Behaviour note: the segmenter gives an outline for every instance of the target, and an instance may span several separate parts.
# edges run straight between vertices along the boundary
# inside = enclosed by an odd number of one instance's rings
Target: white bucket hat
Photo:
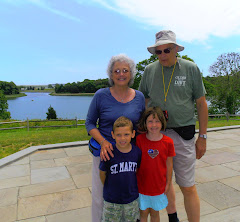
[[[172,43],[178,46],[178,52],[185,50],[184,49],[184,47],[176,43],[176,37],[175,33],[169,30],[165,30],[161,31],[157,33],[156,34],[156,39],[155,44],[149,47],[147,47],[148,51],[152,54],[155,54],[155,48],[158,46],[166,44]]]

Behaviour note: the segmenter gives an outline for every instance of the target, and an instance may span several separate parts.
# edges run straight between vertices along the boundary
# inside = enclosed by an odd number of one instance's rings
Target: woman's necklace
[[[127,90],[124,96],[122,97],[120,97],[113,89],[115,96],[118,98],[116,99],[122,103],[125,101],[128,96],[129,87],[128,89],[127,87]]]

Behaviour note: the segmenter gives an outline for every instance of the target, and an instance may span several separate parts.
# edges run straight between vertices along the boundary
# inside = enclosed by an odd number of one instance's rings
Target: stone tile
[[[240,133],[239,129],[231,129],[227,130],[222,130],[221,133],[224,134],[231,134],[240,135]],[[239,123],[240,125],[240,122]]]
[[[87,188],[84,188],[80,189],[50,194],[38,196],[25,198],[20,198],[18,202],[18,219],[25,219],[38,216],[49,215],[62,212],[91,206],[91,196],[89,191]]]
[[[224,148],[210,149],[209,151],[207,147],[207,150],[204,156],[214,154],[225,152],[229,152],[228,147],[224,147]]]
[[[220,210],[221,210],[240,205],[240,192],[219,182],[216,181],[197,185],[197,189],[198,191],[199,197],[209,203],[216,208]]]
[[[0,221],[3,222],[14,222],[17,218],[17,205],[12,205],[10,206],[0,207]]]
[[[92,174],[83,174],[81,175],[75,175],[74,174],[73,179],[75,183],[78,188],[89,187],[92,185]]]
[[[20,165],[29,164],[30,160],[29,161],[29,156],[28,156],[26,157],[25,157],[12,163],[11,165]]]
[[[228,152],[236,154],[240,152],[240,145],[238,146],[234,146],[226,148],[226,152]]]
[[[56,165],[53,159],[49,159],[47,160],[31,161],[31,164],[30,165],[32,170],[35,169],[47,168],[51,167],[55,167]]]
[[[239,145],[239,141],[235,140],[231,139],[233,140],[227,139],[221,139],[223,140],[218,140],[218,144],[219,143],[229,146],[228,147],[234,146],[238,146]]]
[[[201,199],[200,200],[200,217],[202,217],[202,215],[206,215],[211,213],[218,212],[219,210],[207,202]]]
[[[44,217],[38,217],[24,220],[19,220],[16,222],[47,222],[46,217],[42,216]]]
[[[240,175],[240,173],[236,171],[230,169],[220,165],[216,165],[214,166],[213,166],[201,168],[196,169],[196,174],[195,178],[196,182],[201,183],[217,180],[226,178]]]
[[[75,189],[76,187],[72,179],[64,179],[66,180],[61,180],[45,183],[43,183],[31,185],[20,187],[19,192],[19,197],[23,198],[24,197],[36,196],[40,195],[47,194],[69,190]]]
[[[61,158],[55,159],[55,162],[57,166],[66,166],[75,164],[79,163],[83,163],[92,162],[92,155],[78,155],[80,156],[71,157]]]
[[[196,162],[196,166],[194,167],[198,168],[210,166],[209,164],[204,162],[200,160],[197,160]]]
[[[208,138],[211,138],[215,140],[219,140],[226,139],[226,135],[221,133],[219,132],[221,131],[217,132],[213,133],[214,132],[208,133]]]
[[[87,188],[89,189],[90,193],[92,193],[92,187]]]
[[[18,192],[18,188],[11,188],[7,189],[1,189],[0,192],[0,207],[5,206],[7,206],[17,204],[17,198]]]
[[[85,208],[78,209],[76,210],[68,211],[47,216],[47,221],[50,222],[68,222],[66,221],[73,222],[90,222],[91,220],[91,207],[87,207]]]
[[[61,166],[63,167],[57,167],[47,168],[31,170],[31,184],[41,183],[53,181],[65,179],[70,178],[70,176],[66,168],[67,167]]]
[[[62,158],[67,156],[64,150],[62,149],[50,149],[48,150],[41,150],[36,152],[30,156],[30,160],[42,160],[47,159]]]
[[[226,141],[226,139],[231,140],[233,139],[234,140],[239,137],[239,135],[232,133],[229,132],[231,131],[221,131],[221,135],[223,135],[223,137]]]
[[[78,175],[90,173],[92,172],[92,163],[85,163],[81,164],[78,164],[66,166],[69,172],[72,176],[74,175]]]
[[[0,180],[0,189],[10,188],[13,187],[17,187],[27,185],[31,184],[30,183],[30,176],[25,176],[27,177],[20,177],[8,179]]]
[[[240,176],[235,176],[237,177],[233,177],[225,179],[219,180],[219,182],[224,183],[224,184],[229,186],[239,191],[240,191]]]
[[[67,156],[72,156],[85,155],[89,155],[90,153],[88,146],[77,146],[79,147],[75,147],[65,148],[64,151],[66,152]]]
[[[240,138],[238,134],[237,137],[233,138],[235,139],[233,140],[240,141]]]
[[[240,206],[239,206],[232,208],[217,212],[212,214],[206,215],[201,217],[201,222],[239,222],[240,220]]]
[[[236,133],[231,130],[221,130],[223,131],[214,132],[216,133],[213,132],[209,132],[208,135],[209,138],[212,138],[216,140],[223,140],[221,139],[229,140],[237,138],[239,136],[238,133]],[[239,132],[239,129],[238,130]]]
[[[19,165],[15,166],[7,166],[3,168],[0,169],[0,180],[3,179],[13,178],[17,177],[21,177],[30,175],[30,169],[29,165]]]
[[[237,162],[233,162],[224,164],[221,164],[226,167],[240,172],[240,161],[235,161]]]
[[[213,154],[204,156],[201,158],[201,161],[203,161],[212,165],[215,165],[224,163],[233,162],[239,160],[240,160],[240,156],[237,156],[231,153],[226,152],[222,152],[222,153]]]
[[[214,141],[208,142],[207,145],[207,150],[218,149],[222,148],[226,148],[229,147],[225,144],[222,144],[218,142],[217,143],[214,139]]]
[[[182,193],[177,192],[176,195],[176,203],[178,216],[181,221],[186,220],[187,220],[187,215],[185,211],[184,202]],[[201,210],[200,215],[203,215],[211,213],[218,211],[218,209],[217,209],[208,203],[203,200],[200,199],[200,208]],[[160,221],[168,222],[168,216],[166,211],[165,209],[161,211],[160,212]]]

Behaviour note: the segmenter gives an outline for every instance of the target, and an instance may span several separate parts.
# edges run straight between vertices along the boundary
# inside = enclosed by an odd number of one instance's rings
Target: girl
[[[140,167],[137,173],[139,196],[140,218],[140,222],[147,222],[148,214],[150,214],[151,222],[159,222],[160,220],[159,211],[163,209],[168,205],[168,201],[166,195],[169,189],[171,182],[172,178],[173,160],[173,156],[175,156],[175,152],[173,143],[172,139],[164,135],[159,131],[165,130],[166,126],[166,121],[163,113],[161,109],[157,107],[149,107],[143,114],[140,120],[139,125],[139,130],[146,133],[141,134],[137,136],[136,140],[136,144],[142,151],[142,158]]]

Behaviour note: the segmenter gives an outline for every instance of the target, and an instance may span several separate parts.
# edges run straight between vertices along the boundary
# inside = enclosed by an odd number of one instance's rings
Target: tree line
[[[14,82],[10,81],[12,82],[0,81],[0,90],[6,95],[19,94],[20,90],[19,89]]]
[[[86,79],[82,82],[76,82],[64,84],[56,84],[55,87],[55,92],[58,93],[95,93],[98,89],[103,88],[105,88],[109,86],[108,80],[107,78],[105,79],[92,80]]]

